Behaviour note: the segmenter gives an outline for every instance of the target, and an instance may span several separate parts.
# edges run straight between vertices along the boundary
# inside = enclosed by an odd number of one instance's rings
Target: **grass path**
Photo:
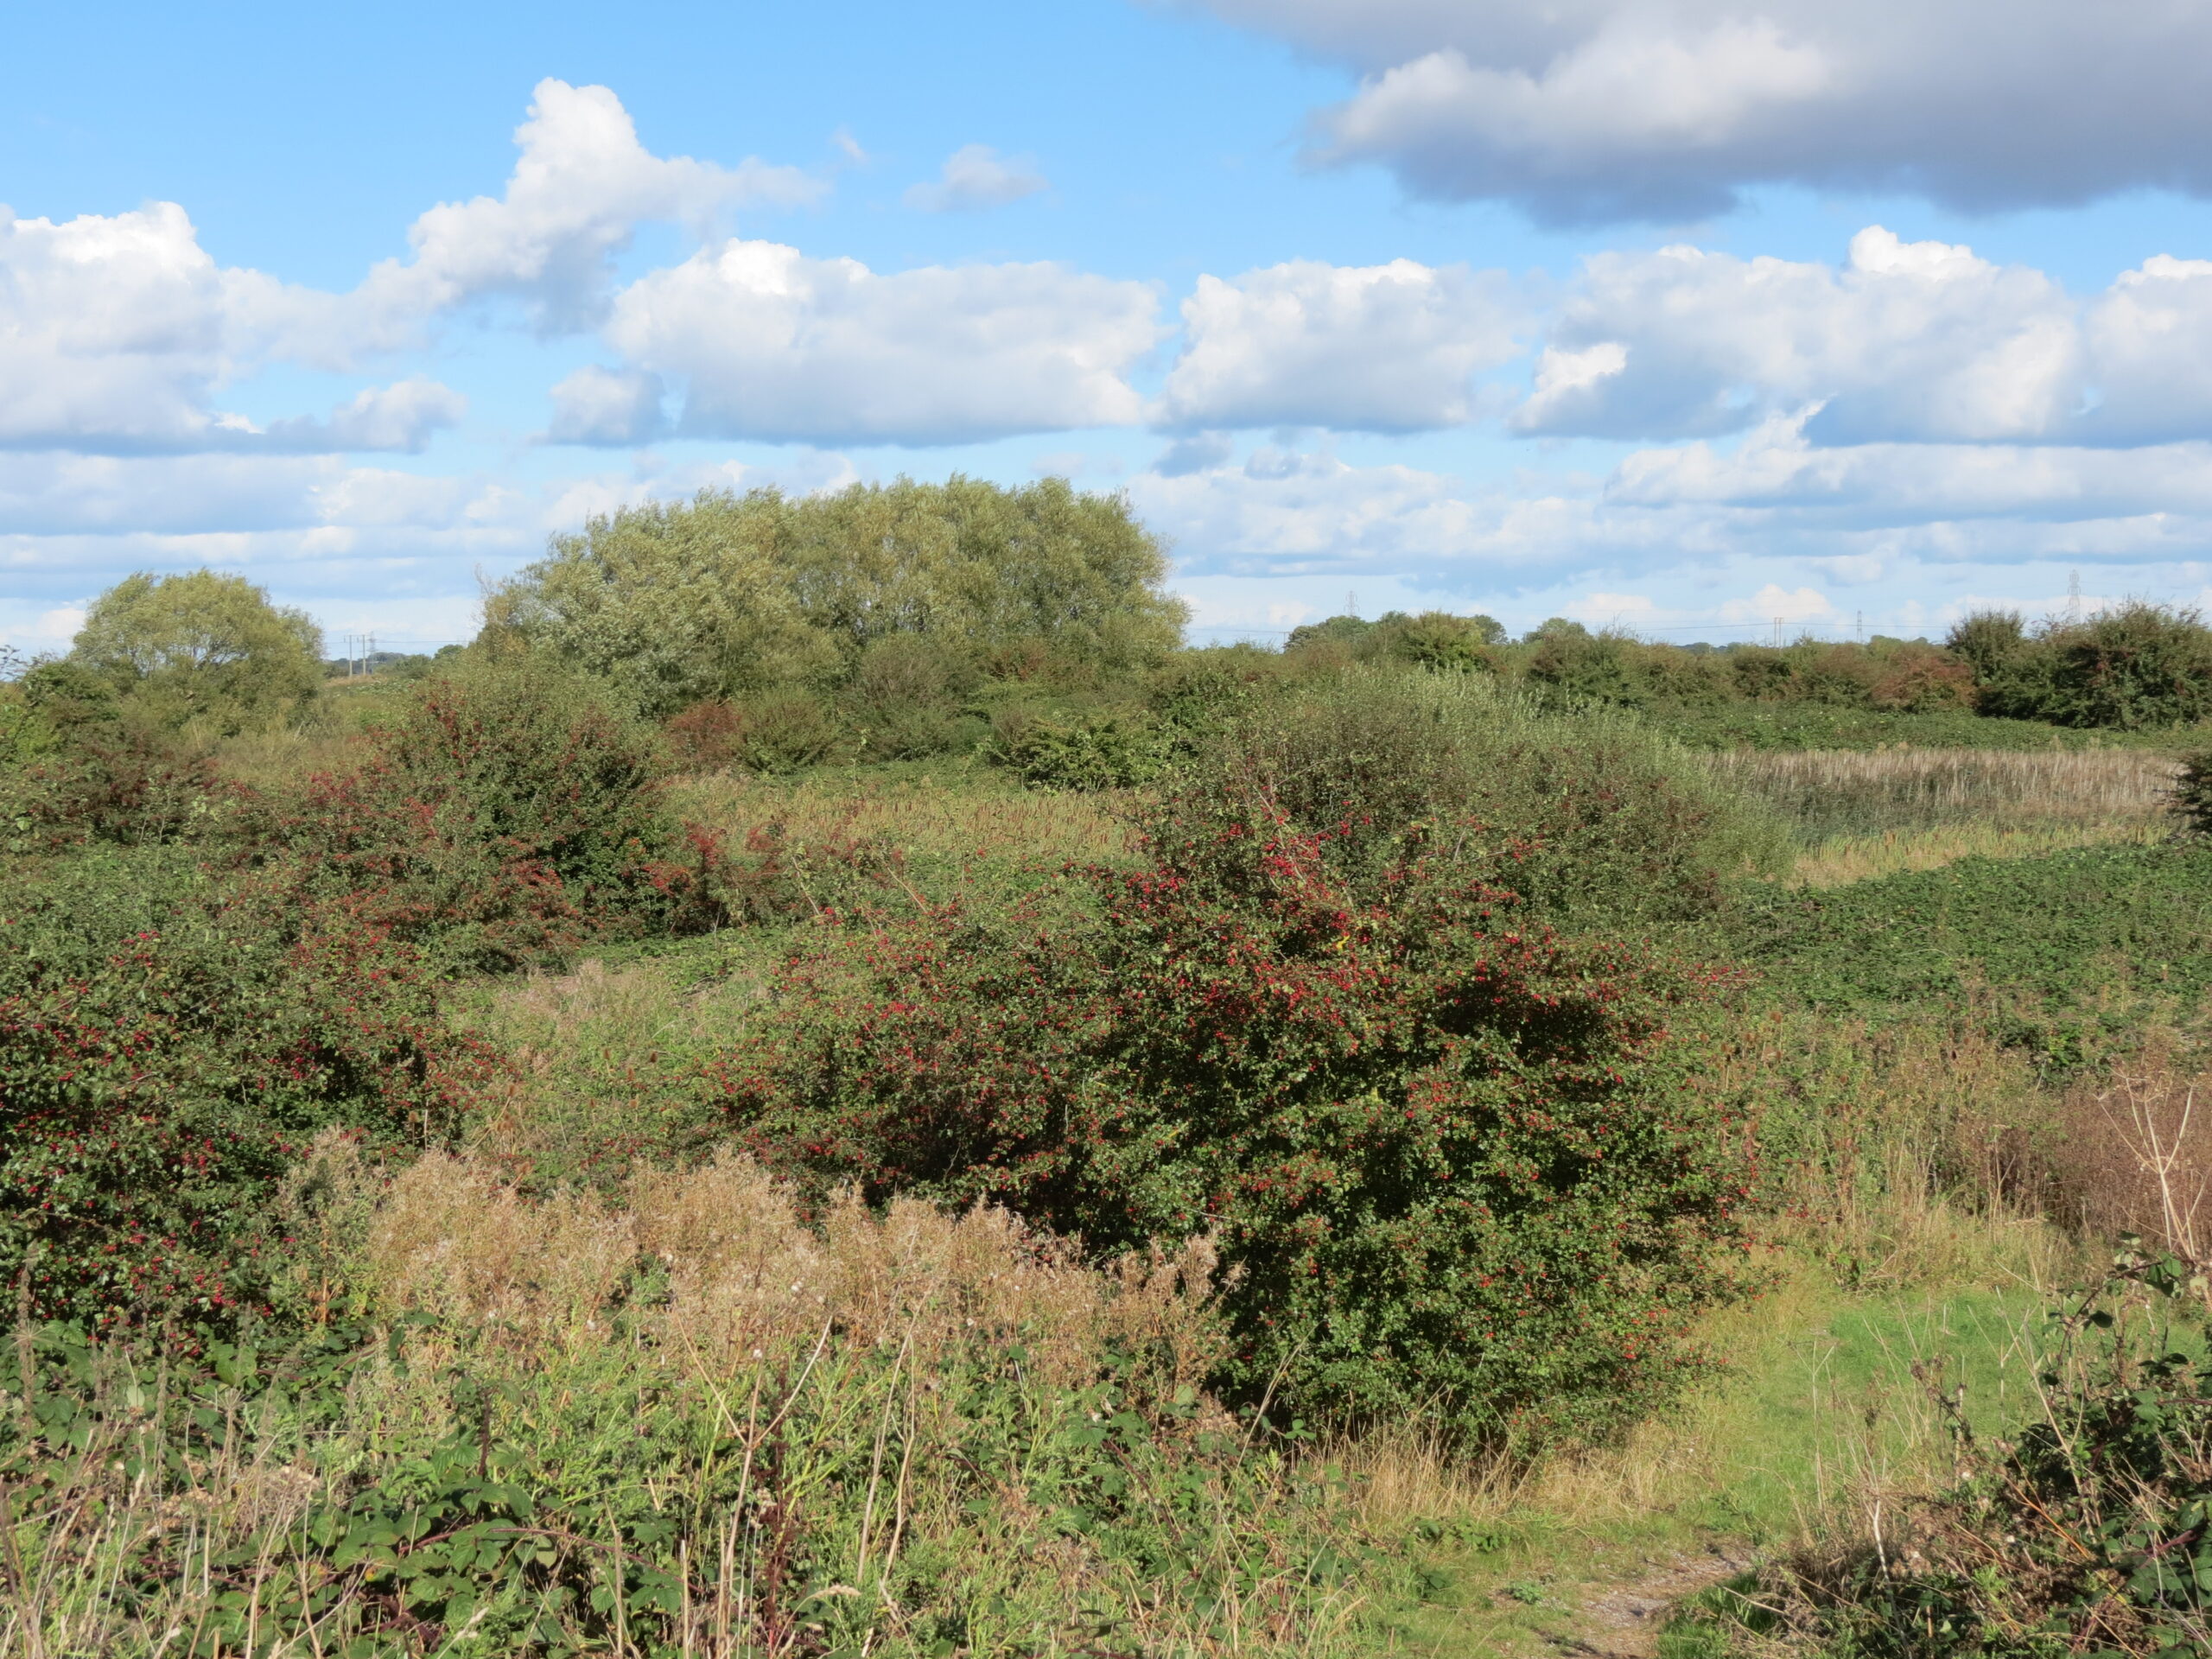
[[[1664,1630],[1669,1611],[1684,1598],[1741,1574],[1757,1554],[1790,1549],[1817,1520],[1941,1478],[1948,1445],[1929,1398],[1929,1382],[1965,1386],[1969,1413],[1986,1426],[2016,1414],[2046,1299],[2032,1287],[1841,1290],[1816,1263],[1786,1262],[1774,1287],[1753,1303],[1716,1317],[1709,1334],[1727,1367],[1673,1414],[1647,1425],[1622,1446],[1539,1468],[1514,1487],[1449,1494],[1437,1469],[1429,1491],[1403,1462],[1377,1480],[1377,1499],[1411,1514],[1423,1599],[1398,1619],[1391,1649],[1442,1659],[1584,1653],[1634,1659],[1694,1659],[1709,1638],[1698,1630]],[[1432,1516],[1414,1515],[1424,1496],[1439,1505]]]

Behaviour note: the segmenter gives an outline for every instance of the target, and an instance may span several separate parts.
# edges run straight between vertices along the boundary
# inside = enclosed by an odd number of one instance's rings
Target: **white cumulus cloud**
[[[1290,425],[1399,432],[1461,424],[1474,415],[1473,376],[1514,356],[1522,315],[1503,275],[1398,260],[1380,266],[1347,267],[1301,259],[1226,279],[1203,275],[1182,305],[1185,343],[1154,413],[1160,425],[1180,429]]]
[[[828,187],[807,173],[748,158],[730,168],[687,157],[658,157],[642,146],[629,113],[611,89],[548,79],[537,84],[527,119],[515,130],[519,156],[502,195],[437,205],[420,216],[408,232],[413,258],[381,262],[330,321],[340,351],[404,345],[422,320],[481,296],[503,293],[525,301],[542,331],[555,333],[589,327],[600,319],[613,283],[613,260],[644,222],[678,222],[706,234],[721,213],[745,206],[796,206],[817,199]]]
[[[1966,248],[1937,243],[1906,244],[1879,226],[1855,235],[1842,268],[1767,257],[1746,259],[1688,246],[1595,256],[1551,320],[1534,391],[1515,419],[1523,431],[1632,437],[1720,432],[1744,427],[1777,411],[1821,404],[1816,434],[1835,442],[1875,437],[1934,440],[2040,439],[2057,435],[2078,405],[2086,372],[2076,302],[2042,271],[1986,263]]]
[[[276,352],[270,316],[297,306],[301,294],[257,272],[217,266],[181,207],[159,202],[121,215],[85,215],[60,223],[0,212],[0,447],[126,454],[229,449],[419,451],[432,432],[458,423],[467,405],[459,393],[421,375],[361,391],[326,418],[288,417],[263,429],[217,404],[223,388],[264,365]]]
[[[1047,263],[924,268],[887,275],[849,258],[815,259],[779,244],[731,239],[641,279],[619,295],[604,336],[633,369],[687,381],[678,431],[684,435],[811,442],[957,443],[1027,432],[1132,423],[1141,416],[1141,399],[1124,375],[1161,337],[1156,291],[1148,284],[1092,276]]]
[[[218,414],[211,400],[254,346],[256,306],[277,286],[256,274],[220,269],[199,245],[196,231],[181,207],[157,203],[114,216],[85,215],[63,222],[20,218],[0,207],[0,446],[82,448],[122,453],[200,448],[249,430],[241,418]]]

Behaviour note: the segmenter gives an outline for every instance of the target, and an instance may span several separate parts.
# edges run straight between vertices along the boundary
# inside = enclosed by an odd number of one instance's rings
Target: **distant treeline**
[[[2196,611],[2134,601],[2078,620],[2050,619],[2032,626],[2017,612],[1980,611],[1957,623],[1942,643],[1878,636],[1863,645],[1803,639],[1785,646],[1654,644],[1554,618],[1515,644],[1491,617],[1391,613],[1372,622],[1341,616],[1295,630],[1286,651],[1485,671],[1524,681],[1533,688],[1606,704],[1645,709],[1740,702],[1819,704],[1896,714],[1965,712],[2080,728],[2145,730],[2193,723],[2212,714],[2212,634]]]
[[[1688,741],[1711,747],[1866,747],[1885,740],[1992,747],[2046,744],[2074,733],[2156,734],[2212,717],[2212,634],[2195,611],[2135,601],[2082,620],[2029,620],[1997,610],[1967,616],[1942,642],[1878,637],[1863,644],[1668,645],[1554,618],[1516,641],[1494,618],[1441,613],[1333,617],[1295,630],[1281,649],[1184,646],[1185,607],[1167,591],[1166,551],[1120,497],[1081,493],[1056,479],[1014,488],[957,477],[941,485],[900,481],[798,499],[769,489],[626,508],[553,538],[546,556],[493,591],[478,642],[429,658],[380,653],[372,667],[386,681],[447,671],[459,659],[521,652],[597,685],[629,715],[660,723],[683,764],[779,771],[816,764],[980,754],[1042,783],[1081,786],[1140,783],[1224,715],[1275,688],[1362,665],[1492,677],[1547,706],[1599,705],[1637,710]],[[275,608],[243,578],[204,573],[131,578],[96,601],[68,658],[35,668],[0,700],[0,748],[50,750],[65,728],[111,731],[118,724],[216,736],[315,721],[327,696],[319,634],[302,615]]]

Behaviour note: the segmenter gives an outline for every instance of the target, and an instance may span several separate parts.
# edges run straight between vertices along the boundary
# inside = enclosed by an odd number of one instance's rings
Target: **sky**
[[[0,107],[0,639],[24,652],[65,650],[89,599],[132,571],[241,571],[345,640],[417,650],[470,637],[481,592],[599,513],[712,488],[810,490],[953,474],[1122,493],[1169,548],[1198,639],[1268,638],[1344,609],[1485,611],[1521,632],[1554,614],[1668,639],[1937,633],[1971,609],[2212,600],[2212,0],[2100,8],[2048,0],[1059,0],[1056,5],[398,3],[373,7],[6,6],[11,86]]]

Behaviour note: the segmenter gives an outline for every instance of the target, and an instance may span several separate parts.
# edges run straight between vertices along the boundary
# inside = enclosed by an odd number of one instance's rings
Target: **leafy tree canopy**
[[[321,680],[321,632],[303,612],[272,605],[264,590],[244,578],[204,570],[163,576],[136,573],[94,601],[73,643],[69,662],[101,677],[159,724],[202,724],[226,733],[279,724],[313,700]]]
[[[586,670],[614,677],[652,712],[791,683],[837,685],[853,677],[870,645],[899,635],[925,635],[982,657],[1030,646],[1113,669],[1154,661],[1178,644],[1184,608],[1165,592],[1166,555],[1119,498],[1077,493],[1058,479],[1014,489],[956,476],[944,483],[857,486],[836,495],[791,499],[774,490],[704,492],[689,504],[647,504],[592,519],[582,531],[554,537],[547,556],[494,594],[488,624],[517,630]]]

